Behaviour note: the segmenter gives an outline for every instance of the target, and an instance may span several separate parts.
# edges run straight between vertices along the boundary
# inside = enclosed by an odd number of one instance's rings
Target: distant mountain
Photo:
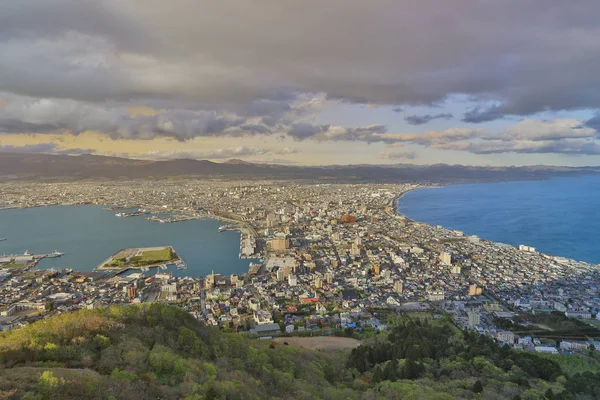
[[[488,167],[438,164],[426,166],[409,164],[379,165],[318,166],[314,167],[267,164],[256,164],[234,159],[221,163],[217,163],[205,160],[181,159],[162,161],[142,160],[91,155],[68,156],[62,155],[9,153],[0,153],[0,180],[13,179],[73,180],[92,179],[142,179],[146,178],[207,177],[239,179],[289,179],[340,182],[403,182],[456,183],[547,179],[553,177],[586,175],[600,173],[600,167],[529,166],[525,167]]]

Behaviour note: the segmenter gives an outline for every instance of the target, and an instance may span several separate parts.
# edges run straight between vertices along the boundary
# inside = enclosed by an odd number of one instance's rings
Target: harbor
[[[44,254],[32,254],[28,249],[22,254],[8,254],[10,255],[3,254],[0,258],[0,269],[5,268],[29,268],[37,266],[40,260],[47,258],[56,258],[61,257],[65,254],[56,250],[50,253]]]

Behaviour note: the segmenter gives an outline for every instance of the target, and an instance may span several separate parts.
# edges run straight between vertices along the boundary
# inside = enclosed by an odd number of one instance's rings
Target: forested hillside
[[[489,338],[472,333],[459,332],[447,319],[427,320],[405,317],[399,318],[391,332],[378,335],[352,351],[334,352],[311,351],[225,333],[203,326],[182,309],[156,304],[141,306],[113,307],[61,315],[11,332],[2,333],[0,337],[0,398],[56,399],[69,398],[126,399],[156,398],[167,399],[317,399],[397,399],[510,398],[533,399],[600,399],[600,376],[596,355],[590,355],[581,369],[574,368],[574,359],[555,358],[501,348]]]

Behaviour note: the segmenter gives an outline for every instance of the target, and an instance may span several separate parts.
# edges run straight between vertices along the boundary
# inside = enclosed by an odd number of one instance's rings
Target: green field
[[[106,268],[120,268],[129,267],[136,268],[175,261],[179,259],[179,258],[171,247],[165,247],[157,250],[150,250],[142,251],[140,255],[132,256],[131,255],[133,249],[125,249],[116,254],[110,263],[105,264],[101,267]],[[127,253],[131,256],[128,262],[127,257]]]
[[[165,248],[161,250],[157,250],[147,251],[143,252],[141,256],[141,261],[147,262],[150,261],[158,261],[156,262],[165,261],[169,261],[174,258],[174,254],[170,248]]]
[[[25,264],[23,263],[10,263],[12,264],[7,264],[0,267],[0,269],[4,268],[8,268],[12,269],[17,268],[24,268],[25,266]]]

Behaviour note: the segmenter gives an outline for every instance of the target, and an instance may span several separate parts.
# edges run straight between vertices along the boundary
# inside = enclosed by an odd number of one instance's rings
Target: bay
[[[38,267],[44,269],[54,268],[59,269],[70,268],[80,271],[89,271],[122,248],[163,246],[171,245],[188,266],[187,270],[177,270],[173,267],[168,269],[173,275],[195,277],[207,276],[213,269],[220,274],[247,273],[249,262],[257,260],[239,259],[240,233],[236,231],[218,232],[218,227],[223,224],[216,220],[194,220],[172,223],[160,223],[147,220],[142,216],[120,218],[115,216],[116,211],[106,210],[98,206],[53,206],[33,208],[0,210],[0,238],[8,238],[0,243],[0,254],[23,254],[27,249],[33,254],[46,254],[57,250],[66,254],[62,257],[42,260]]]
[[[414,190],[404,195],[398,202],[398,211],[408,218],[433,225],[441,225],[446,228],[459,230],[470,235],[476,235],[484,239],[509,244],[515,246],[522,244],[535,247],[540,252],[552,255],[561,256],[592,263],[600,263],[600,180],[600,175],[572,178],[559,178],[542,181],[511,182],[456,185],[439,188]]]

